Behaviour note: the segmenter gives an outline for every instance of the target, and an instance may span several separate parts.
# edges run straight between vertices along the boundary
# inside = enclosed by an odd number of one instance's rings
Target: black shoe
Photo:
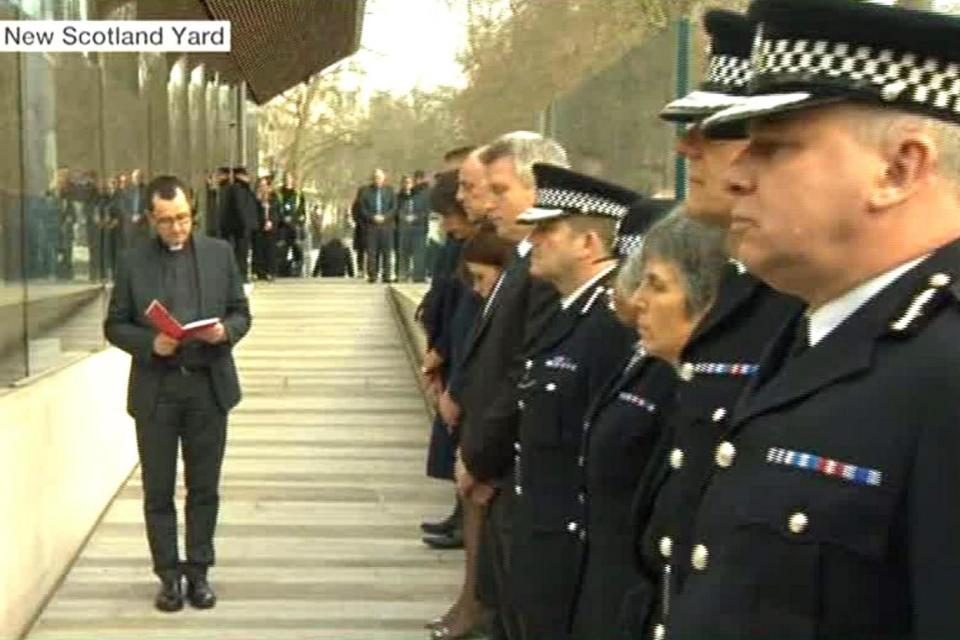
[[[205,576],[197,576],[192,578],[188,578],[187,585],[187,598],[192,606],[199,609],[209,609],[214,607],[217,600],[216,595],[210,586]]]
[[[463,533],[461,529],[456,529],[447,534],[431,535],[425,535],[422,539],[423,543],[434,549],[459,549],[463,548]]]
[[[455,504],[453,511],[444,520],[431,522],[427,521],[423,521],[420,526],[422,531],[426,534],[439,535],[448,535],[455,529],[462,527],[462,505],[458,498]]]
[[[166,612],[175,612],[181,610],[184,605],[184,601],[180,577],[161,580],[161,587],[156,596],[154,604],[158,610]]]
[[[420,527],[424,534],[433,535],[448,535],[454,530],[454,524],[449,517],[443,520],[431,522],[427,521],[421,522]]]

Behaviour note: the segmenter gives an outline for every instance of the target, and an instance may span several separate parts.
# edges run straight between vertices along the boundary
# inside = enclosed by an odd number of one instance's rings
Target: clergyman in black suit
[[[182,575],[187,579],[186,597],[197,609],[215,606],[216,597],[207,580],[207,568],[214,564],[214,535],[219,503],[218,485],[225,444],[228,411],[240,401],[241,391],[231,349],[250,329],[251,316],[232,248],[226,241],[192,235],[193,218],[184,183],[172,176],[160,176],[151,182],[146,193],[150,223],[156,230],[158,238],[144,240],[124,253],[117,271],[105,325],[107,341],[132,355],[127,410],[135,420],[144,494],[144,512],[154,571],[163,583],[154,603],[159,610],[176,611],[183,607]],[[157,299],[182,323],[216,317],[220,322],[183,343],[154,329],[144,314],[152,300]],[[178,444],[182,446],[186,483],[186,562],[180,562],[177,540],[177,516],[174,501]]]

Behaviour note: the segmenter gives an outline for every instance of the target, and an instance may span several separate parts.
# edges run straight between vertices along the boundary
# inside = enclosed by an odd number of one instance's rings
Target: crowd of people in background
[[[56,171],[48,190],[40,195],[26,198],[24,203],[26,224],[25,253],[26,276],[32,279],[53,279],[66,281],[86,277],[93,282],[112,278],[119,252],[149,234],[144,197],[145,182],[141,171],[122,172],[103,178],[93,171],[81,171],[63,167]]]
[[[378,168],[373,172],[370,183],[359,188],[351,208],[351,216],[354,223],[354,248],[357,257],[358,273],[365,273],[369,282],[411,281],[424,283],[428,269],[428,230],[430,218],[429,182],[423,170],[416,170],[412,176],[401,176],[399,191],[388,185],[385,171]]]

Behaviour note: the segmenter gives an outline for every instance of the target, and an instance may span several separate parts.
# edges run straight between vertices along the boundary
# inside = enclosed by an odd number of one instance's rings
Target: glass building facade
[[[145,214],[144,185],[154,176],[172,172],[191,184],[199,229],[213,231],[215,221],[208,208],[208,178],[217,166],[239,164],[244,156],[256,160],[255,106],[246,102],[240,119],[236,87],[222,83],[218,75],[182,55],[149,53],[0,53],[0,146],[4,151],[0,156],[0,389],[49,371],[106,346],[101,330],[112,276],[121,250],[151,233]],[[138,2],[83,0],[0,0],[0,20],[60,19],[136,19]],[[237,121],[245,125],[248,154],[238,153]]]

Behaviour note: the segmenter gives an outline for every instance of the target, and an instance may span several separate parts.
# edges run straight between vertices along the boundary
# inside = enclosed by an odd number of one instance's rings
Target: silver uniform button
[[[936,273],[930,277],[929,282],[929,286],[936,288],[941,288],[946,286],[950,284],[951,279],[949,275],[945,273]]]
[[[676,448],[671,451],[670,458],[670,466],[675,470],[679,470],[683,466],[684,458],[684,454],[683,450],[679,448]]]
[[[521,411],[525,409],[525,404],[524,400],[518,400],[518,407]]]
[[[708,565],[709,552],[706,546],[702,544],[698,544],[693,549],[691,559],[693,568],[698,571],[705,571]]]
[[[569,532],[574,533],[578,530],[578,526],[577,522],[573,521],[572,521],[568,523],[567,528]]]
[[[688,362],[683,364],[680,368],[679,373],[680,378],[684,381],[688,382],[692,380],[694,375],[694,365]]]
[[[514,492],[515,490],[515,495],[520,496],[522,495],[522,487],[519,485],[515,485]]]
[[[672,551],[672,538],[665,536],[660,539],[659,544],[659,548],[661,555],[665,558],[670,558]]]
[[[723,407],[719,407],[714,411],[712,415],[712,419],[714,423],[721,422],[725,418],[727,414],[727,410]]]
[[[724,441],[717,447],[715,455],[715,461],[717,466],[723,468],[729,468],[733,463],[736,456],[736,449],[733,444],[727,441]]]
[[[584,492],[579,492],[578,495],[578,501],[581,505],[585,504],[586,500],[586,496]]]
[[[528,370],[532,369],[533,365],[533,361],[529,359],[527,361],[526,359],[525,366],[527,370]]]
[[[664,624],[660,623],[654,627],[653,638],[655,640],[664,640],[666,635],[666,629]]]
[[[789,530],[794,534],[798,535],[803,533],[807,530],[809,523],[809,518],[804,512],[797,512],[790,516],[788,523]]]
[[[582,468],[585,464],[585,458],[583,455],[579,455],[581,456],[578,456],[578,466]]]
[[[520,442],[515,441],[514,444],[514,450],[518,453],[522,451],[522,446]]]
[[[545,386],[546,391],[551,392],[555,391],[556,389],[556,384],[551,382],[552,383],[547,383]]]

